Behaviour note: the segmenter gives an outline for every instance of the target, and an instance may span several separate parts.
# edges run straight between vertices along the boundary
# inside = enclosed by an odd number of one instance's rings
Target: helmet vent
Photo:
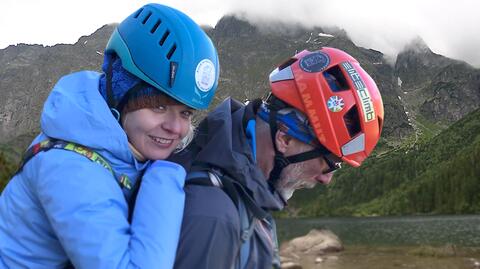
[[[157,29],[161,23],[161,20],[157,20],[157,22],[155,24],[152,28],[150,32],[150,33],[154,34]]]
[[[166,56],[169,61],[176,50],[176,45],[175,43],[169,51],[167,55]]]
[[[151,16],[152,14],[151,10],[147,15],[142,22],[142,24],[146,24],[146,23]]]
[[[359,133],[361,132],[360,122],[357,108],[358,107],[354,106],[344,115],[344,121],[350,136],[350,137],[354,137],[355,136]]]
[[[343,73],[338,65],[337,65],[330,68],[323,73],[324,76],[329,85],[331,90],[334,92],[344,91],[349,89],[349,87],[346,79]]]
[[[135,13],[134,18],[137,19],[142,12],[143,10],[143,8],[140,9]]]
[[[170,33],[171,32],[167,30],[163,35],[160,41],[159,40],[159,45],[162,46],[163,46],[163,45],[168,37]]]
[[[291,65],[298,60],[295,58],[290,58],[290,59],[279,65],[278,70],[279,68],[279,72],[280,71]]]
[[[382,132],[383,126],[383,119],[379,117],[378,118],[379,132],[380,134]]]

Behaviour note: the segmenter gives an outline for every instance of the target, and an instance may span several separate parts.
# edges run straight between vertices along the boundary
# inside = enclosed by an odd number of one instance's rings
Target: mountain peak
[[[410,51],[415,53],[424,54],[431,54],[433,53],[426,43],[421,37],[417,36],[418,37],[413,38],[410,42],[405,45],[404,50],[405,51]]]
[[[240,36],[247,35],[258,32],[257,28],[246,20],[240,17],[242,15],[237,15],[229,14],[231,15],[226,15],[221,18],[217,23],[215,27],[215,32],[221,36],[227,35],[230,33],[234,33]]]

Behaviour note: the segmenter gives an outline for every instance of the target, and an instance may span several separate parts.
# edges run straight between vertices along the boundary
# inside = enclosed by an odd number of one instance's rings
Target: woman
[[[113,33],[105,51],[104,74],[88,71],[71,74],[60,79],[46,101],[41,117],[41,133],[33,142],[25,156],[23,165],[9,183],[0,197],[0,268],[172,268],[180,230],[184,201],[183,187],[185,172],[181,166],[163,160],[181,146],[191,129],[191,115],[194,109],[206,108],[214,95],[218,80],[218,57],[212,42],[196,23],[184,14],[174,9],[156,4],[148,4],[123,21]]]

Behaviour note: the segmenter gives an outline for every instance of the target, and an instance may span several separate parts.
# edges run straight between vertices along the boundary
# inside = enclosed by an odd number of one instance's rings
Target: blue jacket
[[[272,192],[262,172],[256,164],[255,150],[255,128],[247,129],[250,123],[255,123],[256,108],[252,105],[245,106],[232,99],[228,99],[221,104],[206,117],[199,125],[194,140],[188,148],[170,159],[180,163],[189,171],[193,162],[199,163],[220,169],[223,173],[227,173],[251,192],[257,205],[268,211],[281,210],[285,204],[276,191]],[[236,264],[241,245],[240,236],[241,227],[239,213],[231,198],[220,187],[187,184],[185,188],[186,200],[184,216],[180,240],[174,269],[229,269]],[[276,237],[271,226],[263,221],[256,220],[254,232],[250,239],[250,252],[245,268],[266,269],[271,269]]]
[[[152,164],[137,162],[129,148],[126,134],[114,118],[98,90],[100,73],[84,71],[62,77],[47,99],[41,117],[41,133],[32,144],[44,140],[47,136],[84,145],[100,154],[109,162],[116,174],[127,174],[134,184],[141,171],[149,166],[144,175],[138,194],[131,225],[127,220],[130,191],[121,189],[114,176],[102,166],[77,153],[60,149],[53,149],[39,153],[26,164],[21,172],[12,178],[0,197],[0,268],[65,268],[69,261],[76,269],[85,268],[172,268],[179,235],[184,203],[183,189],[185,170],[179,165],[165,161],[157,161]]]

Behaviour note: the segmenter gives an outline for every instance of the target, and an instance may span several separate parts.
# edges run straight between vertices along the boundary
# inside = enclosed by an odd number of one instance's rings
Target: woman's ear
[[[277,132],[275,136],[275,141],[277,148],[279,152],[283,153],[287,152],[287,150],[291,145],[293,141],[292,137],[280,130],[277,130]]]

